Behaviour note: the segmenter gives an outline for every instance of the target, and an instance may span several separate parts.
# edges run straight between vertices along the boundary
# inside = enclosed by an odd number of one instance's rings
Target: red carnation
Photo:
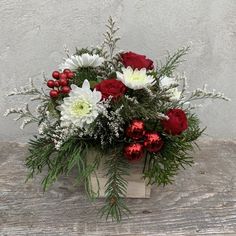
[[[180,109],[169,109],[166,114],[169,118],[168,120],[164,120],[161,122],[165,132],[169,134],[176,135],[178,135],[188,128],[188,121],[186,115],[184,111]]]
[[[148,70],[150,70],[154,68],[153,63],[153,61],[149,59],[144,55],[137,54],[133,52],[125,52],[127,53],[122,53],[121,56],[122,62],[125,67],[126,67],[130,66],[133,70],[136,69],[141,70],[139,69],[146,68]]]
[[[117,99],[124,95],[126,91],[126,86],[120,81],[116,79],[106,79],[108,80],[104,80],[95,86],[96,90],[101,92],[102,94],[102,99],[108,99],[111,95],[113,100]]]

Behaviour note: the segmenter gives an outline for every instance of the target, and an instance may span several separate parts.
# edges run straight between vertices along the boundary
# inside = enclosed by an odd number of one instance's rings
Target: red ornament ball
[[[67,86],[68,84],[68,83],[67,79],[60,79],[59,82],[60,86]]]
[[[53,98],[57,98],[59,96],[59,92],[56,90],[51,90],[50,93],[50,97]]]
[[[144,148],[142,144],[140,143],[133,143],[129,144],[124,147],[124,151],[123,153],[125,157],[126,158],[130,161],[137,161],[143,158],[144,156]]]
[[[47,82],[47,86],[50,88],[54,88],[55,84],[53,80],[48,80]]]
[[[70,79],[72,79],[73,78],[75,74],[72,72],[68,72],[67,74],[67,78]]]
[[[144,146],[149,152],[156,152],[160,151],[164,143],[159,133],[158,133],[154,131],[148,131],[145,133],[145,137]]]
[[[71,72],[71,70],[69,69],[65,69],[64,68],[63,73],[67,74]]]
[[[70,93],[70,89],[71,90],[69,86],[63,86],[61,90],[61,92],[64,94],[66,94]]]
[[[67,79],[67,74],[65,73],[61,73],[59,77],[61,79]]]
[[[134,119],[136,120],[132,120],[130,124],[126,130],[126,136],[132,138],[133,140],[137,140],[142,138],[144,136],[145,130],[145,126],[143,121],[142,120],[138,120]]]
[[[60,74],[61,73],[57,71],[53,71],[52,76],[54,79],[59,79]]]

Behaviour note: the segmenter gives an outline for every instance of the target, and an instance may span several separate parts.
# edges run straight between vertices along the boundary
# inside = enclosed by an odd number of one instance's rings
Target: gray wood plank
[[[68,177],[62,177],[48,192],[43,193],[40,183],[40,176],[26,184],[24,182],[27,171],[24,165],[24,158],[27,153],[26,146],[15,143],[0,143],[0,235],[12,236],[25,235],[66,235],[70,236],[79,235],[100,236],[117,235],[129,236],[180,235],[236,235],[236,141],[212,141],[202,140],[199,144],[203,150],[195,152],[195,163],[193,167],[187,167],[185,171],[180,171],[173,185],[164,187],[153,188],[150,199],[129,199],[128,203],[133,213],[129,219],[125,219],[119,224],[99,219],[96,215],[96,210],[102,206],[103,200],[101,199],[94,203],[90,202],[84,193],[83,189],[73,185],[74,174]]]

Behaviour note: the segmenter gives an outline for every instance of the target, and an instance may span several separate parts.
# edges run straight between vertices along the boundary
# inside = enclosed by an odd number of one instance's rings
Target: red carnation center
[[[164,120],[161,122],[164,129],[166,133],[174,135],[178,135],[180,134],[188,128],[188,121],[186,115],[184,111],[180,109],[169,109],[166,114],[169,118],[168,120]]]
[[[127,53],[122,53],[121,56],[122,61],[123,65],[127,68],[129,65],[132,69],[136,69],[141,70],[139,69],[146,68],[148,70],[154,69],[153,68],[153,61],[149,59],[144,55],[137,54],[133,52],[125,52]]]
[[[125,85],[120,81],[116,79],[106,79],[108,80],[104,80],[95,86],[96,90],[101,92],[102,94],[102,99],[107,99],[111,96],[113,100],[115,100],[119,98],[124,95],[127,89]]]

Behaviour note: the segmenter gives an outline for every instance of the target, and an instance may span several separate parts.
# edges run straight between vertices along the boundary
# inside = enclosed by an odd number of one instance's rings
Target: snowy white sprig
[[[76,134],[77,136],[79,132],[78,128],[73,125],[71,125],[67,127],[61,127],[60,125],[56,125],[58,126],[55,126],[53,134],[52,133],[51,138],[55,146],[55,149],[58,150],[60,149],[63,144],[64,143],[70,138],[74,136]]]
[[[139,104],[139,103],[136,97],[131,97],[128,95],[124,95],[125,98],[129,101],[136,105]]]
[[[12,114],[17,114],[18,116],[13,120],[17,121],[21,119],[23,119],[23,122],[20,127],[22,130],[28,124],[39,121],[38,117],[37,117],[31,113],[31,111],[29,109],[29,105],[26,103],[24,107],[20,108],[11,108],[7,109],[5,113],[4,112],[4,116],[8,116]]]
[[[202,89],[200,88],[197,89],[191,92],[189,98],[186,98],[188,99],[183,102],[185,103],[190,102],[196,100],[204,99],[205,98],[218,99],[222,99],[228,101],[232,100],[231,99],[225,96],[224,93],[220,92],[216,92],[216,90],[214,89],[211,91],[207,90],[207,84],[205,84]]]
[[[17,121],[21,119],[23,119],[23,121],[20,127],[22,130],[27,125],[31,123],[38,122],[45,114],[44,108],[43,107],[43,103],[41,103],[36,107],[35,112],[31,112],[29,108],[29,104],[25,103],[23,107],[11,108],[7,109],[5,113],[4,112],[4,116],[8,116],[12,114],[14,114],[19,115],[13,120]],[[24,86],[20,87],[19,89],[15,88],[10,92],[6,95],[8,96],[25,95],[32,95],[32,96],[29,101],[40,101],[44,102],[48,100],[48,96],[45,94],[43,90],[39,90],[34,84],[32,79],[30,78],[29,77],[29,82]]]
[[[111,61],[112,62],[114,58],[115,51],[117,42],[121,39],[120,38],[119,36],[116,36],[116,34],[119,29],[120,28],[116,26],[115,21],[111,18],[113,17],[109,17],[108,22],[108,24],[106,24],[107,30],[104,34],[104,41],[102,44],[101,48],[102,48],[105,55],[107,59]]]
[[[35,97],[32,97],[31,100],[43,100],[48,99],[48,95],[47,97],[44,92],[37,89],[33,82],[32,78],[29,78],[29,82],[25,86],[21,86],[19,89],[15,88],[10,92],[6,95],[8,96],[21,95],[35,95]]]
[[[122,111],[123,107],[123,105],[122,105],[114,111],[107,112],[107,110],[104,110],[104,111],[101,115],[100,119],[96,121],[96,128],[95,130],[94,128],[92,133],[91,131],[89,135],[95,139],[99,139],[101,143],[101,146],[103,146],[108,143],[112,143],[114,137],[118,138],[120,137],[120,133],[123,133],[124,132],[123,127],[125,122],[123,118],[120,113]],[[106,120],[105,124],[101,121]],[[107,132],[108,133],[110,134],[108,138],[107,136]],[[104,134],[104,130],[107,130],[106,134],[105,132]]]

